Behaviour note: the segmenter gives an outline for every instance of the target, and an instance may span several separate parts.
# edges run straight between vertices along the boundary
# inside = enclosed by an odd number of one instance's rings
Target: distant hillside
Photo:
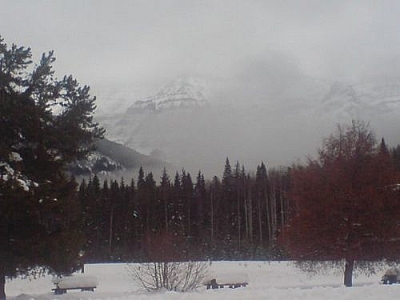
[[[163,166],[167,164],[167,163],[158,158],[152,156],[144,155],[130,148],[115,142],[105,139],[96,142],[97,152],[109,157],[123,165],[126,169],[134,168],[138,168],[141,166],[145,168]]]
[[[86,177],[95,174],[99,174],[106,177],[116,177],[123,176],[124,173],[131,173],[131,171],[143,167],[144,170],[159,171],[164,167],[171,166],[166,162],[153,156],[144,155],[128,147],[106,139],[96,142],[96,151],[90,154],[87,159],[79,161],[70,165],[69,172],[79,177]]]

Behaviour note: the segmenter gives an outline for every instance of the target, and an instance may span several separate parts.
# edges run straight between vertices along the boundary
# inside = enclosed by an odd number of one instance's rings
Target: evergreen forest
[[[271,259],[278,258],[283,255],[277,246],[276,237],[286,223],[290,207],[287,195],[289,180],[287,169],[268,170],[263,162],[258,166],[255,175],[251,175],[238,162],[232,167],[227,157],[222,178],[215,176],[210,180],[206,180],[200,171],[195,177],[183,170],[170,177],[165,167],[160,178],[154,178],[152,172],[145,174],[141,167],[136,178],[126,182],[123,178],[119,181],[100,180],[97,175],[81,182],[79,188],[79,198],[83,212],[83,227],[87,240],[85,255],[85,262],[169,260],[202,260]]]
[[[82,228],[87,239],[84,258],[86,262],[123,261],[186,260],[223,260],[286,259],[292,257],[283,242],[286,229],[296,211],[296,205],[293,185],[290,180],[294,170],[302,170],[304,166],[297,166],[268,169],[262,161],[255,171],[248,171],[238,162],[232,166],[227,157],[222,178],[215,176],[211,179],[205,179],[200,170],[194,177],[184,170],[177,172],[171,177],[165,167],[160,178],[154,178],[152,171],[146,174],[141,167],[136,176],[128,181],[124,179],[100,181],[97,175],[82,181],[79,186],[79,199],[83,213]],[[383,139],[378,149],[385,148],[390,158],[390,163],[397,173],[400,169],[400,146],[388,150]]]

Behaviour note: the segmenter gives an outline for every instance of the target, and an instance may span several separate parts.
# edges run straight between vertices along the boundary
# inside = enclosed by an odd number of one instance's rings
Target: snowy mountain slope
[[[386,80],[378,79],[361,80],[356,82],[334,82],[329,89],[315,107],[314,112],[317,124],[331,124],[331,132],[333,131],[336,124],[350,123],[353,119],[363,120],[369,123],[375,134],[377,139],[384,137],[391,147],[400,144],[400,136],[399,132],[400,124],[400,81],[384,79]]]
[[[336,113],[340,115],[348,115],[352,117],[356,117],[360,107],[361,103],[357,96],[357,93],[351,85],[339,82],[335,82],[331,87],[329,91],[322,100],[322,110],[329,113]]]
[[[282,85],[283,90],[278,86],[264,85],[261,81],[254,85],[249,82],[228,82],[224,85],[218,82],[218,87],[209,81],[190,79],[185,78],[174,81],[148,96],[132,102],[123,113],[99,115],[97,120],[106,127],[108,138],[148,155],[154,153],[178,167],[196,172],[200,169],[210,175],[220,174],[227,155],[233,162],[238,161],[245,164],[246,168],[253,169],[262,161],[266,162],[271,166],[287,165],[298,159],[315,154],[315,150],[321,145],[322,138],[330,134],[338,123],[349,123],[353,119],[360,119],[370,122],[378,137],[385,136],[393,146],[400,142],[398,132],[400,125],[400,82],[384,80],[364,80],[348,82],[344,81],[330,82],[308,78],[297,79],[290,84]]]
[[[400,82],[364,81],[357,84],[351,84],[340,82],[335,82],[331,87],[329,91],[322,100],[322,109],[327,112],[335,114],[339,116],[355,118],[373,118],[383,114],[400,113]]]
[[[203,83],[199,80],[190,78],[176,80],[171,82],[152,95],[135,101],[127,108],[123,114],[117,114],[99,115],[97,119],[107,130],[107,137],[110,139],[130,147],[142,153],[149,154],[163,148],[164,143],[167,143],[169,139],[168,132],[166,132],[167,127],[173,130],[176,124],[169,124],[193,112],[207,106],[208,102],[206,99],[206,89]]]
[[[207,93],[204,83],[199,80],[192,78],[180,78],[176,80],[171,82],[163,88],[154,96],[150,97],[146,100],[153,104],[155,110],[171,109],[178,108],[189,108],[206,105],[207,103],[205,94]],[[136,105],[132,108],[135,109]]]

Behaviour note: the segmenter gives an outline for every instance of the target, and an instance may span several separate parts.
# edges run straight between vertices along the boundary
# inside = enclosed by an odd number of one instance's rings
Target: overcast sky
[[[245,1],[227,0],[208,1],[174,0],[113,1],[91,0],[34,0],[0,0],[0,33],[7,43],[33,47],[35,54],[54,49],[58,61],[56,67],[58,74],[74,74],[79,82],[91,85],[125,81],[131,84],[145,84],[187,74],[214,77],[230,78],[248,67],[272,61],[276,57],[298,68],[300,72],[313,76],[344,77],[367,76],[371,73],[397,73],[400,66],[400,1],[334,0],[294,0],[249,0]]]
[[[301,114],[293,108],[285,109],[286,99],[308,98],[306,78],[325,80],[329,84],[336,80],[356,81],[375,76],[400,79],[400,0],[390,0],[206,0],[126,0],[0,0],[0,32],[6,43],[32,47],[37,60],[43,52],[54,50],[57,60],[55,67],[58,76],[73,74],[81,84],[91,85],[94,96],[101,89],[116,89],[120,86],[138,87],[163,85],[167,82],[182,76],[199,76],[215,82],[222,81],[225,90],[216,97],[244,102],[253,100],[253,104],[237,116],[240,126],[232,117],[232,113],[218,114],[214,119],[200,120],[192,126],[217,128],[220,133],[197,135],[198,144],[183,139],[178,147],[188,153],[187,161],[193,163],[195,157],[205,156],[203,162],[195,162],[198,166],[223,164],[226,156],[244,163],[266,161],[278,164],[308,154],[318,147],[323,135],[330,131],[331,125],[322,115],[318,124],[306,110]],[[392,122],[393,144],[398,142],[399,117],[395,115]],[[379,128],[386,138],[389,125],[385,115]],[[266,106],[258,106],[255,100],[273,101]],[[210,154],[206,156],[202,148],[206,139]],[[212,145],[217,149],[226,149],[215,155]],[[139,97],[128,93],[134,100]],[[303,101],[299,106],[307,106]]]

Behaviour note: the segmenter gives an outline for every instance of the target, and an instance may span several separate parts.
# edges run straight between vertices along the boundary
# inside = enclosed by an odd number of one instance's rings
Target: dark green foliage
[[[52,65],[55,59],[52,51],[43,55],[39,63],[33,66],[30,49],[13,45],[9,48],[0,37],[0,220],[0,276],[13,276],[19,273],[26,273],[39,266],[58,273],[70,273],[75,266],[83,240],[80,230],[80,206],[76,193],[76,184],[74,179],[68,179],[64,172],[67,164],[77,159],[82,158],[92,150],[94,141],[102,137],[104,131],[93,121],[92,116],[95,106],[95,98],[89,95],[89,86],[80,87],[72,76],[65,77],[61,80],[55,80]]]
[[[117,261],[126,260],[147,261],[152,259],[148,255],[148,245],[154,237],[164,234],[172,238],[177,257],[191,259],[289,259],[288,253],[276,239],[283,238],[285,229],[295,208],[292,201],[288,196],[291,189],[291,168],[270,169],[262,162],[257,168],[255,174],[251,175],[237,162],[232,170],[228,158],[225,163],[222,180],[215,175],[211,181],[206,181],[203,174],[199,171],[194,182],[191,175],[184,170],[176,172],[172,181],[165,167],[157,184],[151,172],[146,174],[142,168],[139,169],[137,187],[132,182],[129,187],[122,182],[113,182],[113,196],[105,183],[100,198],[107,199],[108,203],[102,202],[101,228],[97,234],[95,229],[88,230],[92,235],[89,239],[98,241],[90,255],[90,261],[101,261],[110,260]],[[111,208],[120,206],[124,209],[114,210],[114,222],[112,226],[109,221]],[[392,163],[396,163],[398,148],[388,152],[392,158]],[[380,148],[381,153],[387,155],[386,147],[382,141]],[[86,182],[82,182],[81,190],[85,190]],[[124,195],[122,201],[118,195]],[[113,246],[109,248],[110,240]]]
[[[260,234],[268,237],[270,221],[266,219],[268,212],[259,210],[257,203],[261,203],[264,210],[266,206],[276,208],[269,213],[275,222],[273,226],[281,228],[284,224],[279,222],[284,219],[275,214],[287,214],[280,211],[287,208],[280,204],[284,200],[283,189],[279,186],[270,187],[270,182],[265,165],[262,163],[258,168],[258,173],[255,178],[246,173],[244,168],[237,163],[234,172],[227,171],[224,181],[215,176],[211,182],[206,181],[199,170],[194,183],[190,174],[183,170],[175,175],[172,183],[165,167],[157,185],[152,172],[145,174],[143,168],[139,169],[137,184],[136,188],[132,181],[129,187],[123,182],[112,181],[110,189],[106,180],[99,194],[95,198],[90,189],[98,191],[97,176],[93,177],[88,184],[82,180],[80,191],[82,204],[97,198],[102,199],[100,205],[94,204],[85,212],[86,220],[86,231],[88,237],[87,260],[93,262],[136,260],[140,261],[148,261],[152,259],[157,248],[161,251],[162,247],[152,240],[161,235],[172,238],[176,257],[182,259],[263,259],[273,257],[275,236],[271,237],[270,243],[263,243]],[[274,170],[273,180],[278,181],[287,173]],[[97,219],[93,220],[92,214],[97,216],[97,207],[101,207]],[[149,256],[149,244],[154,245],[152,255]],[[279,198],[273,197],[270,193],[282,194]],[[262,191],[260,198],[257,191]],[[278,203],[268,203],[273,200]]]

